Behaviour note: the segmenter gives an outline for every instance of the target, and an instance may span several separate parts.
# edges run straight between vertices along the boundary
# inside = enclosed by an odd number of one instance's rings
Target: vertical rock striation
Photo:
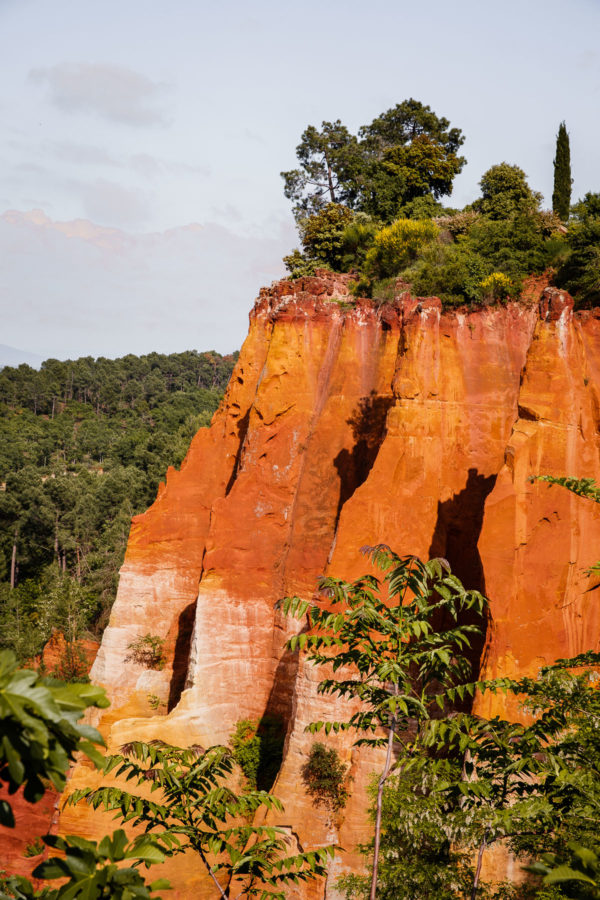
[[[250,330],[222,405],[210,428],[199,431],[179,472],[170,471],[153,507],[134,520],[117,598],[92,676],[108,688],[113,706],[100,723],[111,749],[130,739],[159,738],[181,744],[226,742],[238,719],[278,716],[287,728],[284,758],[275,786],[286,811],[269,819],[288,828],[297,844],[305,849],[334,841],[349,849],[335,857],[327,884],[327,900],[338,898],[334,879],[362,864],[351,848],[368,837],[365,790],[378,759],[354,748],[347,736],[327,739],[337,746],[352,775],[352,798],[340,817],[312,804],[302,784],[302,769],[313,739],[304,729],[310,721],[344,716],[342,705],[317,693],[318,673],[296,655],[285,652],[285,641],[297,624],[282,619],[273,604],[289,593],[309,596],[322,572],[353,579],[368,569],[360,545],[384,542],[403,553],[446,557],[466,585],[484,590],[491,598],[491,622],[483,647],[475,648],[473,661],[489,674],[531,672],[541,663],[584,648],[598,640],[593,587],[583,569],[600,556],[600,520],[591,503],[528,479],[540,473],[599,476],[600,319],[588,312],[574,316],[569,296],[537,284],[526,304],[443,313],[438,299],[412,299],[406,293],[382,308],[366,300],[348,304],[348,277],[323,272],[313,278],[277,284],[262,291],[250,317]],[[149,632],[165,639],[167,663],[162,670],[147,670],[130,658],[129,643]],[[174,897],[187,897],[192,888],[211,896],[192,859],[167,868],[175,886]],[[93,834],[106,826],[83,807],[63,813],[62,830]],[[290,891],[289,898],[322,898],[324,885],[304,885]],[[73,773],[73,785],[89,783],[93,775],[81,765]],[[150,695],[160,698],[159,708],[151,710]]]

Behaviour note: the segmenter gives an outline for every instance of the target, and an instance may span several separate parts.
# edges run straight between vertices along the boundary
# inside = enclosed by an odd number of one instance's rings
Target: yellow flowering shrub
[[[365,261],[365,268],[369,275],[379,279],[393,276],[399,273],[416,259],[420,251],[437,237],[439,230],[433,221],[429,220],[398,219],[390,225],[383,228],[376,234],[373,245],[367,253]]]
[[[513,289],[513,284],[510,278],[503,273],[499,272],[493,272],[479,283],[478,288],[480,297],[483,302],[491,303],[506,300]]]

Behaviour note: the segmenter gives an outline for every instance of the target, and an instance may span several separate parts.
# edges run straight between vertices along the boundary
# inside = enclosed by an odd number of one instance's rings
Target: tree
[[[446,118],[437,116],[430,108],[411,98],[388,110],[359,131],[365,163],[358,208],[387,223],[403,214],[403,208],[411,205],[416,199],[429,196],[437,200],[451,192],[454,178],[463,168],[466,159],[457,155],[464,138],[459,128],[449,128],[450,123]]]
[[[564,120],[559,127],[556,142],[556,154],[554,160],[554,186],[552,198],[552,209],[564,223],[568,220],[570,211],[572,180],[571,173],[570,150],[569,137]]]
[[[380,115],[369,124],[360,128],[358,139],[339,121],[323,123],[320,131],[313,126],[307,128],[296,151],[301,168],[281,173],[285,182],[284,195],[295,202],[294,213],[297,221],[319,211],[328,202],[344,205],[356,211],[362,211],[386,223],[400,216],[405,205],[409,207],[416,198],[430,196],[436,199],[451,192],[454,177],[462,170],[466,160],[457,153],[464,140],[460,129],[451,128],[448,120],[435,114],[430,107],[410,98]]]
[[[356,730],[362,735],[355,744],[386,747],[385,765],[378,780],[370,900],[375,900],[377,890],[383,791],[389,775],[399,769],[393,758],[395,745],[403,747],[402,761],[405,767],[420,754],[425,735],[425,728],[436,702],[443,710],[449,689],[460,689],[471,667],[464,654],[469,651],[471,638],[480,632],[476,624],[463,622],[465,616],[482,616],[485,600],[477,591],[467,591],[451,572],[447,563],[438,559],[425,563],[413,556],[399,557],[384,545],[364,549],[384,575],[383,583],[373,575],[366,575],[352,583],[333,578],[322,578],[319,583],[320,600],[312,604],[297,597],[287,598],[281,603],[284,613],[300,617],[307,616],[308,630],[290,639],[288,649],[307,650],[307,659],[315,665],[331,667],[331,676],[320,682],[319,692],[360,700],[361,708],[345,722],[316,722],[309,726],[312,732]]]
[[[525,173],[520,167],[504,162],[493,166],[485,172],[479,183],[482,191],[482,197],[472,205],[476,210],[493,220],[506,219],[521,211],[530,212],[538,209],[541,199],[541,195],[530,188],[527,182]]]
[[[249,824],[259,807],[282,810],[281,802],[265,791],[250,790],[238,795],[229,787],[236,762],[231,752],[224,746],[179,748],[154,741],[149,744],[135,741],[121,748],[122,754],[108,757],[104,773],[115,772],[116,777],[135,782],[138,787],[150,784],[152,794],[158,793],[157,799],[130,793],[118,787],[79,790],[70,795],[68,803],[76,803],[84,799],[95,809],[116,810],[122,821],[144,827],[146,833],[153,832],[164,853],[170,856],[189,850],[196,852],[221,896],[227,900],[232,886],[243,887],[246,896],[258,896],[263,900],[284,900],[283,885],[325,874],[327,860],[335,851],[331,847],[286,856],[286,834],[279,828]]]
[[[355,181],[356,168],[359,161],[357,140],[339,120],[332,122],[323,121],[320,130],[311,125],[305,130],[296,149],[296,156],[300,163],[300,168],[280,173],[285,183],[284,192],[286,197],[294,202],[293,210],[296,219],[300,220],[318,212],[328,203],[336,204],[342,203],[352,207],[357,189]]]

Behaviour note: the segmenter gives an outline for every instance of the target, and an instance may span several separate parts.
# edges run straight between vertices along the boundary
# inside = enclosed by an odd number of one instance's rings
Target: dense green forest
[[[197,429],[208,424],[221,399],[237,355],[189,352],[167,355],[127,356],[117,360],[85,358],[63,362],[49,358],[38,371],[27,365],[0,370],[0,646],[10,646],[23,661],[37,653],[59,623],[71,641],[89,631],[99,636],[107,621],[128,536],[131,517],[149,507],[169,465],[180,464]]]

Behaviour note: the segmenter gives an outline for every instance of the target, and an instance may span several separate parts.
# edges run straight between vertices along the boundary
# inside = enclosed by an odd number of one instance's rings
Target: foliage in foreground
[[[150,785],[150,799],[111,787],[73,792],[68,803],[85,799],[93,806],[114,810],[123,822],[143,827],[144,832],[130,842],[121,828],[97,843],[73,835],[63,838],[46,835],[44,843],[63,854],[44,860],[34,871],[34,877],[46,880],[65,879],[59,887],[36,890],[29,880],[17,875],[0,880],[0,898],[38,898],[46,900],[130,900],[156,897],[154,891],[170,887],[163,879],[147,885],[137,867],[148,866],[189,849],[196,852],[224,898],[232,885],[242,886],[246,896],[283,900],[285,884],[311,879],[326,872],[326,864],[336,848],[328,847],[305,853],[289,853],[287,834],[280,828],[251,825],[254,814],[259,808],[282,810],[280,802],[266,791],[255,790],[237,794],[229,787],[236,763],[230,751],[224,747],[179,749],[157,742],[150,745],[135,742],[123,748],[124,756],[102,757],[93,746],[102,742],[97,730],[78,722],[88,706],[107,707],[104,691],[90,684],[67,685],[28,670],[18,670],[14,655],[4,650],[0,654],[0,779],[7,784],[10,795],[23,785],[25,798],[34,803],[42,798],[46,779],[61,791],[65,786],[67,769],[76,752],[84,752],[100,768],[140,787]],[[9,800],[0,804],[0,822],[14,828],[14,817]]]
[[[332,672],[319,683],[319,692],[359,701],[357,711],[345,722],[316,722],[309,726],[310,731],[327,733],[351,730],[358,732],[357,745],[386,746],[386,760],[377,785],[372,876],[369,896],[374,900],[377,889],[384,785],[392,772],[411,765],[421,755],[434,705],[443,711],[463,688],[471,667],[467,658],[472,638],[480,633],[478,624],[465,622],[465,616],[482,617],[486,602],[479,592],[466,590],[444,560],[435,559],[425,563],[413,556],[399,557],[384,545],[364,549],[383,574],[382,580],[368,574],[351,583],[330,577],[319,581],[319,603],[310,603],[297,597],[287,598],[281,604],[284,614],[307,618],[309,630],[289,639],[289,649],[305,649],[309,661]],[[399,763],[396,754],[398,749],[402,750]]]
[[[42,677],[34,671],[18,669],[16,657],[9,651],[0,651],[0,781],[5,783],[11,795],[23,786],[25,799],[32,803],[40,800],[45,791],[44,781],[49,780],[58,791],[63,790],[66,782],[65,774],[76,753],[83,752],[100,766],[103,758],[93,745],[103,743],[100,734],[92,727],[78,722],[89,706],[104,708],[109,704],[102,688],[88,684],[66,684]],[[10,803],[3,799],[0,803],[0,824],[14,828],[14,819]]]
[[[74,803],[84,800],[94,808],[116,811],[118,818],[153,834],[165,855],[172,856],[190,849],[197,854],[222,897],[227,897],[231,886],[243,890],[245,895],[285,900],[285,884],[307,880],[325,874],[327,862],[336,848],[328,847],[305,853],[289,853],[287,834],[280,828],[250,824],[258,808],[282,810],[281,802],[264,790],[249,790],[237,795],[230,786],[235,767],[234,757],[226,747],[216,746],[204,751],[201,747],[176,748],[155,740],[151,743],[132,742],[122,748],[122,755],[108,757],[104,772],[134,783],[138,787],[150,785],[151,796],[147,797],[116,787],[77,790],[70,795],[69,802]]]
[[[46,844],[65,855],[52,857],[39,864],[33,872],[35,878],[47,880],[68,879],[57,889],[47,887],[37,891],[26,878],[15,876],[6,879],[4,885],[0,885],[0,900],[7,897],[23,900],[27,898],[39,898],[43,900],[126,900],[162,900],[153,891],[170,888],[169,882],[162,878],[147,885],[137,867],[143,863],[146,867],[165,861],[165,856],[154,840],[145,837],[129,842],[123,830],[119,829],[99,842],[92,841],[71,835],[64,838],[48,835],[45,839]]]

